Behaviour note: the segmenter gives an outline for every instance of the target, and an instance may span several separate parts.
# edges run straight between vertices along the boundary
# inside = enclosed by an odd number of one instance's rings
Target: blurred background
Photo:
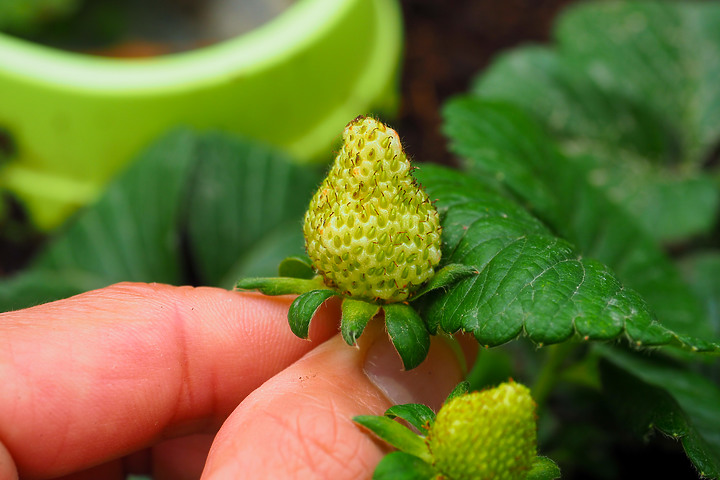
[[[399,131],[408,152],[416,161],[454,164],[440,132],[440,107],[447,98],[467,90],[471,80],[499,51],[528,42],[547,42],[554,17],[572,0],[516,0],[505,2],[462,0],[439,2],[431,0],[400,0],[403,35],[395,86],[398,96],[389,108],[369,105],[384,116]],[[292,0],[207,0],[159,0],[152,2],[137,0],[3,0],[0,4],[0,30],[31,42],[102,57],[140,59],[196,49],[246,33],[272,19],[293,4]],[[45,236],[47,228],[27,229],[33,222],[25,205],[1,187],[4,196],[5,219],[0,226],[0,275],[17,271],[25,264]],[[18,141],[0,120],[0,150],[7,159],[18,152]],[[14,92],[0,86],[0,104],[5,96],[7,105]],[[43,211],[53,200],[42,200],[46,205],[36,208]],[[57,226],[54,216],[48,224]]]

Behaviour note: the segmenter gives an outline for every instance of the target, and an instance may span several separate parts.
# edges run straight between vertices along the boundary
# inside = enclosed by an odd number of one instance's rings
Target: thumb
[[[369,478],[387,448],[351,421],[354,416],[364,414],[380,415],[394,403],[425,403],[437,410],[445,397],[462,378],[461,362],[447,342],[437,337],[433,338],[428,357],[418,368],[403,372],[401,361],[385,332],[381,322],[372,321],[366,330],[359,348],[351,348],[337,335],[274,377],[245,399],[227,420],[217,435],[204,470],[204,479],[244,478],[327,479],[335,480]]]

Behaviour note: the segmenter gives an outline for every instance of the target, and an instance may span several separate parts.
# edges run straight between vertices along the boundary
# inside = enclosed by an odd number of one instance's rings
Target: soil
[[[498,53],[521,44],[533,42],[548,42],[554,18],[566,6],[575,2],[571,0],[454,0],[448,1],[426,0],[401,0],[405,23],[406,49],[401,82],[401,110],[397,128],[403,138],[403,143],[411,157],[419,161],[453,164],[453,160],[447,151],[444,139],[440,132],[440,111],[444,102],[450,97],[467,91],[473,79]]]

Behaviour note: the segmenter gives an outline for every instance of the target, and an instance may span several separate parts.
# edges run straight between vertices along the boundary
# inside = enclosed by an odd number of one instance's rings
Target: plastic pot
[[[355,116],[373,111],[392,112],[398,99],[396,81],[402,41],[401,15],[396,0],[300,0],[273,20],[239,37],[196,50],[146,59],[110,59],[58,50],[0,34],[0,131],[9,136],[13,147],[10,158],[0,167],[0,185],[14,193],[25,205],[38,227],[53,228],[71,212],[94,198],[110,178],[152,139],[179,124],[202,129],[221,129],[273,144],[292,153],[301,162],[328,156],[344,125]]]

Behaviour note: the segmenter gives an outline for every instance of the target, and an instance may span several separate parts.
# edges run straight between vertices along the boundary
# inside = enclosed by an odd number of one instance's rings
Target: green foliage
[[[720,5],[712,2],[596,2],[576,6],[562,15],[555,32],[557,44],[551,47],[528,46],[502,55],[475,82],[471,95],[451,101],[444,110],[445,130],[470,179],[456,180],[444,172],[445,182],[454,182],[456,192],[447,187],[430,196],[446,203],[447,249],[458,263],[478,262],[482,280],[474,292],[469,278],[458,285],[466,291],[441,296],[428,306],[438,312],[440,326],[471,327],[477,338],[495,340],[498,322],[507,330],[498,340],[523,332],[535,341],[568,339],[568,321],[576,328],[602,328],[609,334],[624,321],[624,336],[632,342],[671,343],[693,350],[717,352],[720,339],[717,224],[720,195],[716,150],[720,142],[720,34]],[[676,363],[668,363],[667,355],[636,356],[621,348],[590,348],[601,356],[577,357],[578,349],[563,349],[563,357],[551,356],[536,375],[538,391],[546,392],[547,380],[560,377],[590,388],[600,388],[592,373],[599,368],[603,391],[616,414],[643,435],[652,427],[679,440],[701,476],[720,476],[718,386],[720,370],[715,357],[697,366],[689,355],[669,350]],[[515,218],[495,198],[484,211],[469,203],[472,180],[484,185],[484,204],[490,191],[527,208],[543,224],[539,227],[527,220],[514,236],[497,235],[471,222],[495,225],[506,213],[508,221]],[[526,311],[516,275],[537,270],[527,283],[534,305]],[[573,279],[580,280],[568,306],[567,296],[544,297]],[[604,292],[618,315],[590,308],[594,296]],[[569,262],[576,266],[591,264],[589,277],[553,267]],[[553,270],[558,272],[549,289],[538,289],[535,284]],[[544,247],[540,263],[525,263],[523,257]],[[594,274],[604,280],[577,298]],[[483,249],[467,240],[485,237]],[[476,318],[456,320],[469,311],[477,311]],[[570,243],[550,243],[548,233]],[[667,245],[683,255],[669,256]],[[555,438],[561,438],[562,427],[556,427]],[[517,300],[506,289],[515,287]],[[532,324],[540,325],[540,338],[537,334]],[[571,397],[563,402],[579,403]]]
[[[392,303],[384,306],[386,328],[393,344],[402,358],[404,368],[408,370],[416,367],[426,358],[430,345],[430,335],[424,321],[412,306],[401,303]]]
[[[395,451],[385,456],[378,465],[372,477],[373,480],[432,480],[437,478],[436,472],[430,465],[414,455],[400,451]]]
[[[348,298],[343,301],[341,306],[342,314],[341,332],[344,339],[349,345],[355,345],[357,340],[364,330],[367,324],[380,310],[381,306],[359,300]]]
[[[713,3],[633,2],[602,2],[571,9],[561,19],[556,29],[557,46],[553,48],[531,47],[514,51],[501,57],[476,83],[474,91],[483,97],[506,101],[520,106],[535,117],[558,142],[564,153],[580,159],[589,169],[588,179],[617,205],[633,216],[638,225],[660,241],[677,241],[708,230],[715,222],[720,197],[712,178],[702,168],[720,136],[720,92],[717,88],[717,79],[720,74],[720,7]]]
[[[163,282],[173,284],[195,283],[231,287],[238,275],[272,275],[280,260],[290,254],[303,254],[302,234],[288,235],[299,223],[311,189],[320,179],[321,172],[292,164],[285,155],[263,146],[216,133],[199,134],[187,131],[176,131],[164,137],[139,156],[136,162],[114,181],[94,205],[83,211],[52,239],[27,270],[0,283],[0,311],[15,309],[60,298],[121,281]]]
[[[675,343],[693,350],[718,350],[717,344],[675,333],[656,322],[646,304],[636,292],[623,286],[606,266],[596,261],[582,257],[566,242],[557,237],[539,221],[528,214],[516,203],[498,191],[461,173],[427,165],[418,176],[432,198],[436,198],[439,210],[443,211],[444,260],[471,266],[481,273],[461,280],[449,291],[428,295],[424,311],[432,331],[438,327],[450,334],[462,330],[472,332],[482,345],[496,346],[524,334],[539,345],[563,342],[575,336],[585,340],[609,340],[624,336],[637,346],[661,345]],[[483,116],[482,103],[472,102],[470,106],[479,106],[478,116]],[[462,123],[469,125],[468,117],[462,117]]]
[[[526,478],[526,480],[553,480],[561,478],[561,472],[557,464],[547,457],[538,456]]]
[[[386,416],[361,415],[353,418],[353,421],[361,425],[370,430],[383,440],[404,452],[426,461],[432,461],[427,446],[422,437],[418,436],[406,427]]]

